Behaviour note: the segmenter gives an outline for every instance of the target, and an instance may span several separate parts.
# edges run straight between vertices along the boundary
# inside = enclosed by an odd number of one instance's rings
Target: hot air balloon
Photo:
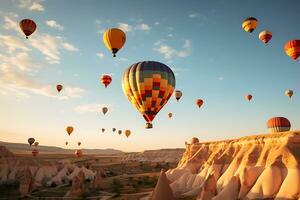
[[[127,129],[126,131],[125,129],[125,134],[128,139],[129,135],[130,137],[131,131]]]
[[[168,112],[168,117],[171,118],[172,118],[173,114],[170,112],[169,114]]]
[[[35,142],[35,139],[33,138],[28,138],[28,142],[30,146]]]
[[[39,150],[37,149],[33,149],[32,151],[32,155],[35,157],[39,154]]]
[[[65,145],[68,145],[68,142],[66,140]]]
[[[39,142],[34,142],[34,146],[37,147],[39,144]]]
[[[275,117],[270,119],[269,119],[267,123],[268,130],[272,133],[280,132],[289,131],[291,127],[291,125],[288,119],[283,117]]]
[[[166,65],[162,63],[154,61],[142,61],[132,65],[124,72],[122,80],[122,87],[125,94],[129,100],[137,109],[143,116],[147,123],[145,128],[152,128],[152,122],[157,114],[163,107],[168,101],[172,94],[174,90],[175,84],[175,77],[173,71]]]
[[[289,97],[290,99],[293,95],[293,90],[286,90],[285,93],[285,95]]]
[[[114,58],[115,56],[116,58],[116,53],[122,48],[126,41],[126,37],[125,33],[121,30],[117,28],[112,28],[107,30],[106,30],[104,34],[103,35],[103,41],[106,47],[112,52]]]
[[[76,149],[75,154],[77,157],[81,157],[83,153],[82,152],[81,150],[77,150]]]
[[[104,132],[105,132],[105,128],[102,128],[101,131]]]
[[[56,88],[59,93],[63,88],[63,86],[61,85],[57,85]]]
[[[116,130],[116,128],[113,128],[112,131],[115,132]]]
[[[78,144],[79,147],[81,144],[81,142],[76,143]]]
[[[182,96],[182,92],[180,90],[176,90],[174,94],[174,98],[175,97],[178,102],[179,100]]]
[[[293,60],[297,61],[297,60],[300,55],[300,40],[291,40],[289,41],[285,44],[284,49],[287,55],[293,59]]]
[[[266,30],[262,31],[259,35],[259,38],[263,43],[268,44],[268,43],[272,38],[272,33],[270,31]]]
[[[110,75],[102,75],[101,79],[101,83],[104,84],[105,88],[112,82],[112,79]]]
[[[102,111],[104,115],[108,112],[108,108],[107,107],[103,107],[102,110]]]
[[[72,126],[68,126],[66,129],[67,132],[69,136],[70,136],[74,129]]]
[[[245,96],[245,99],[249,101],[251,101],[252,97],[252,96],[253,95],[249,94]]]
[[[23,33],[25,34],[26,38],[27,40],[29,35],[30,36],[33,32],[34,33],[36,29],[36,24],[33,20],[29,19],[24,19],[20,21],[19,25]]]
[[[242,28],[247,32],[251,33],[256,29],[258,21],[256,18],[252,17],[249,17],[245,19],[242,23]]]
[[[118,130],[118,134],[121,135],[122,134],[122,130]]]
[[[199,108],[203,105],[203,100],[201,99],[197,99],[196,103]]]

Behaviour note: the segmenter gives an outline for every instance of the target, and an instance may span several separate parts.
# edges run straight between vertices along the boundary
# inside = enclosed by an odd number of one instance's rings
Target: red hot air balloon
[[[272,33],[270,31],[264,30],[266,31],[262,31],[259,35],[259,38],[263,43],[268,44],[268,43],[272,38]]]
[[[103,75],[101,78],[101,83],[104,84],[105,88],[112,82],[112,79],[110,75]]]
[[[291,127],[290,121],[286,118],[282,117],[275,117],[270,119],[269,119],[267,123],[268,130],[272,133],[280,132],[289,131]]]
[[[25,34],[26,38],[27,40],[29,36],[34,32],[35,32],[36,28],[36,24],[33,20],[29,19],[24,19],[20,21],[19,25],[24,34]]]
[[[35,157],[39,154],[39,150],[37,149],[33,149],[32,151],[32,155]]]
[[[201,99],[197,99],[196,104],[197,104],[199,108],[203,105],[203,100]]]
[[[285,44],[284,49],[287,55],[293,59],[293,60],[297,61],[297,60],[300,55],[300,40],[291,40],[289,41]]]
[[[252,100],[252,96],[253,95],[249,94],[245,96],[246,100],[251,101]]]
[[[63,86],[61,85],[57,85],[56,88],[59,93],[63,88]]]

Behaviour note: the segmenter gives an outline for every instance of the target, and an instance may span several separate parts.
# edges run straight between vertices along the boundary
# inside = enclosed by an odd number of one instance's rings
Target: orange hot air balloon
[[[24,19],[20,21],[19,25],[24,34],[25,34],[26,38],[27,40],[28,38],[31,34],[35,32],[36,28],[37,27],[35,22],[33,20],[29,19]]]
[[[65,145],[68,145],[68,142],[66,140]]]
[[[107,88],[107,87],[112,81],[112,77],[109,75],[102,75],[101,79],[101,83],[104,84],[105,88]]]
[[[75,154],[77,157],[81,157],[83,153],[82,152],[81,150],[77,150],[76,149]]]
[[[68,134],[70,136],[74,129],[72,126],[68,126],[66,129],[66,131]]]
[[[174,98],[175,97],[178,102],[179,100],[182,96],[182,92],[180,90],[176,90],[174,94]]]
[[[104,132],[105,132],[105,128],[102,128],[101,131]]]
[[[57,85],[56,88],[59,93],[63,88],[63,86],[61,85]]]
[[[39,150],[37,149],[33,149],[32,151],[32,155],[35,157],[39,154]]]
[[[143,116],[146,122],[146,128],[153,128],[152,122],[155,117],[168,101],[170,98],[174,90],[176,80],[173,71],[166,65],[162,63],[154,61],[142,61],[132,65],[124,71],[122,82],[122,86],[124,94],[128,97],[128,99],[133,105]]]
[[[290,99],[293,95],[293,90],[286,90],[285,93],[285,95],[289,97]]]
[[[30,146],[35,142],[35,139],[33,138],[28,138],[28,142]]]
[[[267,123],[268,130],[272,133],[280,132],[289,131],[291,127],[291,125],[288,119],[283,117],[275,117],[270,119],[269,119]]]
[[[170,112],[169,114],[168,112],[168,117],[171,118],[172,118],[173,114]]]
[[[122,134],[122,130],[118,130],[118,134],[121,135]]]
[[[262,31],[259,35],[259,38],[263,43],[268,44],[268,43],[272,38],[272,33],[270,31],[266,30]]]
[[[125,134],[127,138],[131,135],[131,131],[129,130],[125,130]]]
[[[297,61],[297,60],[300,55],[300,40],[291,40],[287,42],[284,47],[285,53],[294,60]]]
[[[114,58],[115,56],[116,58],[116,53],[122,48],[126,41],[126,37],[125,33],[121,30],[117,28],[112,28],[107,30],[106,30],[104,34],[103,35],[103,41],[106,47],[112,52]]]
[[[104,115],[108,112],[108,108],[107,107],[103,107],[102,110],[102,111]]]
[[[203,105],[203,100],[201,99],[197,99],[196,104],[197,104],[199,108]]]
[[[249,94],[245,96],[246,100],[251,101],[252,97],[252,96],[253,95]]]
[[[79,147],[81,144],[81,142],[76,143],[78,144]]]

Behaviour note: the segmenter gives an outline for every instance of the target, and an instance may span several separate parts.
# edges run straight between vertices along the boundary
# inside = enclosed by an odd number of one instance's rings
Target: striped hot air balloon
[[[285,53],[294,60],[297,61],[299,56],[300,56],[300,40],[291,40],[287,42],[284,47]]]
[[[112,81],[112,79],[110,75],[102,75],[101,79],[101,83],[105,86],[105,89]]]
[[[126,41],[126,37],[125,33],[121,30],[117,28],[112,28],[107,30],[106,30],[104,34],[103,35],[103,41],[106,47],[112,52],[114,58],[115,56],[116,58],[116,53],[122,48]]]
[[[259,35],[259,38],[263,43],[268,44],[268,43],[272,38],[272,33],[270,31],[266,30],[262,31]]]
[[[36,24],[33,20],[29,19],[24,19],[20,21],[19,25],[23,33],[25,34],[26,38],[27,40],[28,38],[31,34],[35,32],[36,28]]]
[[[286,118],[282,117],[275,117],[270,119],[269,119],[267,123],[268,130],[272,133],[280,132],[289,131],[291,127],[290,121]]]
[[[157,114],[163,107],[168,101],[172,94],[174,90],[175,84],[175,77],[173,71],[166,65],[162,63],[154,61],[142,61],[132,65],[124,71],[122,82],[122,87],[125,94],[129,100],[137,109],[143,116],[147,123],[145,128],[152,128],[152,122]]]
[[[242,23],[242,27],[244,30],[245,31],[251,33],[256,29],[258,21],[256,18],[253,17],[249,17],[245,19]]]
[[[32,155],[35,157],[39,154],[39,150],[37,149],[33,149],[32,151]]]

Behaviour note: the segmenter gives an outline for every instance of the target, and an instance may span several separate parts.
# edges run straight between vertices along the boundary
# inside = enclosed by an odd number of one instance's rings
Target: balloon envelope
[[[69,135],[73,132],[74,128],[72,126],[68,126],[66,129],[66,131],[68,134]]]
[[[33,138],[28,138],[28,142],[30,146],[35,142],[35,139]]]
[[[63,86],[61,85],[57,85],[56,88],[59,93],[63,88]]]
[[[125,130],[125,134],[127,138],[131,135],[131,131],[129,130]]]
[[[293,59],[293,60],[297,61],[297,60],[300,55],[300,40],[291,40],[289,41],[285,44],[284,49],[287,55]]]
[[[76,149],[75,154],[77,157],[81,157],[83,153],[82,152],[81,150],[77,150]]]
[[[174,98],[175,97],[178,102],[179,100],[182,96],[182,92],[180,90],[176,90],[174,94]]]
[[[266,30],[264,31],[263,31],[259,34],[259,38],[263,43],[268,44],[268,43],[272,38],[272,33],[270,31]]]
[[[35,157],[39,154],[39,150],[37,149],[33,149],[32,151],[32,155]]]
[[[289,97],[290,99],[293,95],[293,90],[286,90],[285,93],[285,95]]]
[[[276,117],[269,119],[267,123],[267,126],[270,132],[273,133],[280,132],[289,131],[291,127],[290,121],[286,118],[282,117]]]
[[[258,21],[256,18],[253,17],[249,17],[245,19],[242,23],[242,27],[244,30],[245,31],[251,33],[256,29]]]
[[[253,95],[249,94],[245,96],[246,100],[251,101],[252,97],[252,96]]]
[[[203,105],[203,100],[201,99],[197,99],[196,103],[199,108]]]
[[[104,115],[108,112],[108,108],[107,107],[103,107],[102,110],[102,111]]]
[[[102,75],[101,79],[101,83],[105,86],[105,89],[112,81],[112,79],[110,75]]]
[[[168,117],[171,118],[172,118],[173,114],[170,112],[169,114],[168,112]]]
[[[120,29],[116,28],[111,28],[107,30],[106,30],[103,35],[103,41],[106,47],[112,52],[113,56],[114,57],[115,57],[117,52],[122,48],[126,41],[126,36],[124,32]]]
[[[28,36],[29,36],[33,33],[35,32],[36,28],[37,27],[35,22],[33,20],[29,19],[24,19],[20,21],[19,24],[20,28],[25,35],[28,40]]]

